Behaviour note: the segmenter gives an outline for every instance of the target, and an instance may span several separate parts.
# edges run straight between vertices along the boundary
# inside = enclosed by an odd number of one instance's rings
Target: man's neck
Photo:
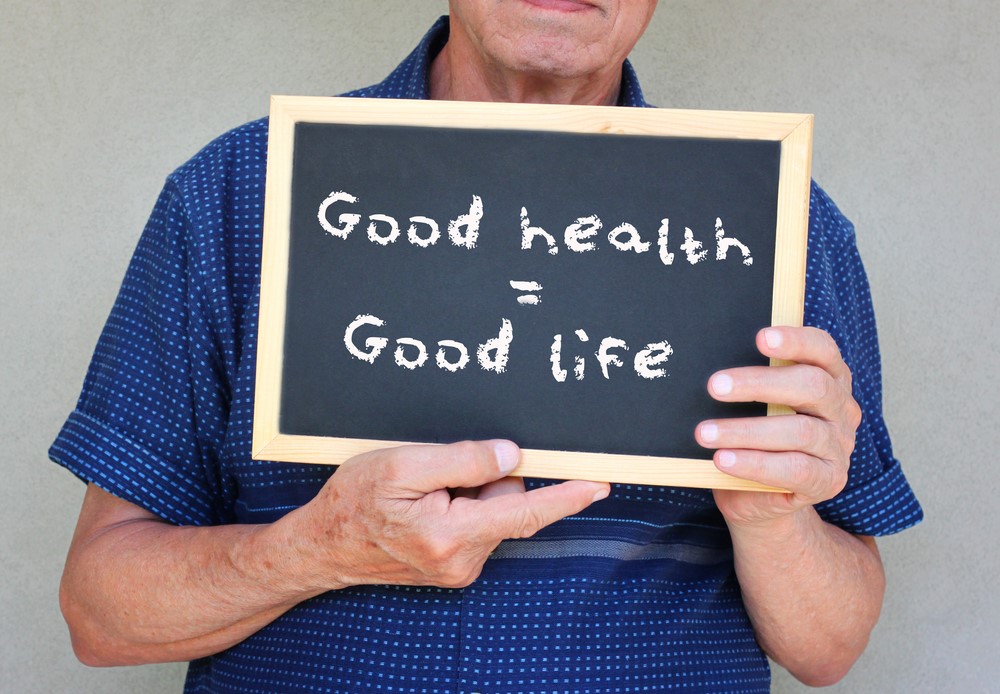
[[[455,33],[454,28],[449,40],[432,62],[429,75],[431,99],[474,101],[569,104],[613,105],[618,102],[621,79],[621,66],[613,66],[601,74],[575,78],[562,79],[547,75],[526,74],[507,69],[503,66],[486,62],[462,34]]]

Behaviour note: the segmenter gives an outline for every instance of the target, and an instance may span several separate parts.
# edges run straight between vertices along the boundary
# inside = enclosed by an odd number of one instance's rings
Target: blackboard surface
[[[281,434],[427,442],[506,437],[526,448],[693,458],[711,457],[692,437],[696,423],[709,417],[765,414],[765,405],[722,405],[707,396],[708,375],[719,368],[767,362],[754,349],[754,333],[772,321],[772,291],[781,143],[774,141],[316,123],[295,125],[283,363],[281,373],[279,430]],[[477,364],[476,347],[498,334],[505,318],[513,332],[505,372],[486,371]],[[379,318],[384,326],[363,325],[354,333],[357,345],[372,337],[386,337],[389,343],[372,364],[353,357],[345,345],[345,330],[361,314]],[[449,240],[447,223],[468,212],[474,196],[481,198],[483,210],[475,248],[458,247]],[[649,344],[665,341],[672,347],[663,378],[645,379],[632,366],[636,354]],[[334,226],[340,214],[360,214],[361,220],[345,239],[329,234],[318,221],[320,204],[335,190],[350,194],[357,202],[337,201],[325,213]],[[564,241],[565,227],[594,214],[603,222],[590,252],[573,252]],[[454,373],[436,366],[435,355],[440,339],[461,342],[469,348],[470,364]],[[412,370],[398,366],[393,358],[397,337],[422,341],[430,354],[425,364]],[[408,241],[405,229],[414,215],[437,220],[442,235],[426,249]],[[399,239],[384,246],[369,239],[366,230],[371,214],[393,217],[401,228]],[[608,232],[627,221],[650,248],[644,253],[617,250],[608,240]],[[752,264],[746,265],[739,248],[730,247],[725,260],[716,260],[716,221],[751,250]],[[610,366],[605,379],[595,353],[608,335],[623,340],[629,349],[614,349],[623,366]],[[522,207],[532,225],[554,236],[559,251],[553,255],[541,237],[522,250]],[[537,305],[520,304],[510,281],[538,282]],[[561,368],[569,372],[562,383],[554,378],[551,351],[554,335],[561,335]],[[708,256],[692,265],[684,249],[686,227]],[[675,255],[669,266],[661,259],[657,233],[668,218],[667,250]],[[585,357],[583,379],[574,376],[575,356]],[[388,222],[377,216],[378,234],[388,234]],[[408,359],[418,355],[413,344],[403,347]]]

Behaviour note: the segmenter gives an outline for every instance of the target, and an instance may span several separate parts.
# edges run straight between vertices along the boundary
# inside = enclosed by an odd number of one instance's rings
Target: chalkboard
[[[779,411],[772,405],[715,403],[705,392],[709,375],[722,367],[767,363],[753,347],[756,330],[770,324],[801,324],[812,117],[799,115],[275,97],[271,113],[253,455],[263,459],[336,464],[363,450],[408,443],[509,437],[525,450],[516,474],[707,487],[758,487],[718,472],[692,434],[698,421],[711,417],[750,416]]]

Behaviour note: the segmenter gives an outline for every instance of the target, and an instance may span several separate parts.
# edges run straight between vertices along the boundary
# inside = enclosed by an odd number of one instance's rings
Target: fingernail
[[[782,343],[782,337],[781,332],[773,329],[765,329],[764,334],[765,342],[770,349],[777,349],[781,347]]]
[[[700,431],[702,439],[706,442],[714,442],[718,437],[718,429],[717,425],[710,423],[706,424],[703,424]]]
[[[593,498],[593,502],[601,501],[609,496],[610,492],[610,488],[608,486],[607,488],[603,488],[596,493]]]
[[[494,449],[496,458],[500,472],[506,475],[518,466],[520,456],[518,447],[510,441],[499,441],[494,444]]]
[[[736,455],[731,451],[722,451],[718,453],[718,463],[721,468],[730,468],[736,464]]]
[[[725,374],[717,374],[711,378],[711,386],[714,393],[718,395],[727,395],[731,393],[733,389],[733,381],[731,377]]]

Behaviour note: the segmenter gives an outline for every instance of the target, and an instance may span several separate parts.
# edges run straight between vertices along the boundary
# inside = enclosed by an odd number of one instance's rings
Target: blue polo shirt
[[[334,591],[304,602],[233,648],[190,664],[187,692],[526,692],[769,691],[769,664],[754,638],[736,580],[730,536],[708,490],[615,485],[610,498],[533,536],[501,543],[473,585],[459,590],[428,587],[365,586]],[[224,134],[169,176],[142,236],[97,348],[79,402],[49,452],[52,459],[80,477],[179,526],[270,522],[313,498],[334,468],[251,460],[260,245],[268,126],[263,118]],[[854,395],[864,410],[847,486],[839,496],[816,507],[824,519],[854,534],[884,535],[917,523],[923,514],[893,455],[882,416],[880,361],[868,285],[855,245],[853,227],[815,184],[811,197],[805,322],[831,332],[854,374]],[[447,40],[448,22],[443,17],[388,79],[351,96],[427,99],[429,62]],[[647,106],[630,64],[624,64],[621,105]]]

